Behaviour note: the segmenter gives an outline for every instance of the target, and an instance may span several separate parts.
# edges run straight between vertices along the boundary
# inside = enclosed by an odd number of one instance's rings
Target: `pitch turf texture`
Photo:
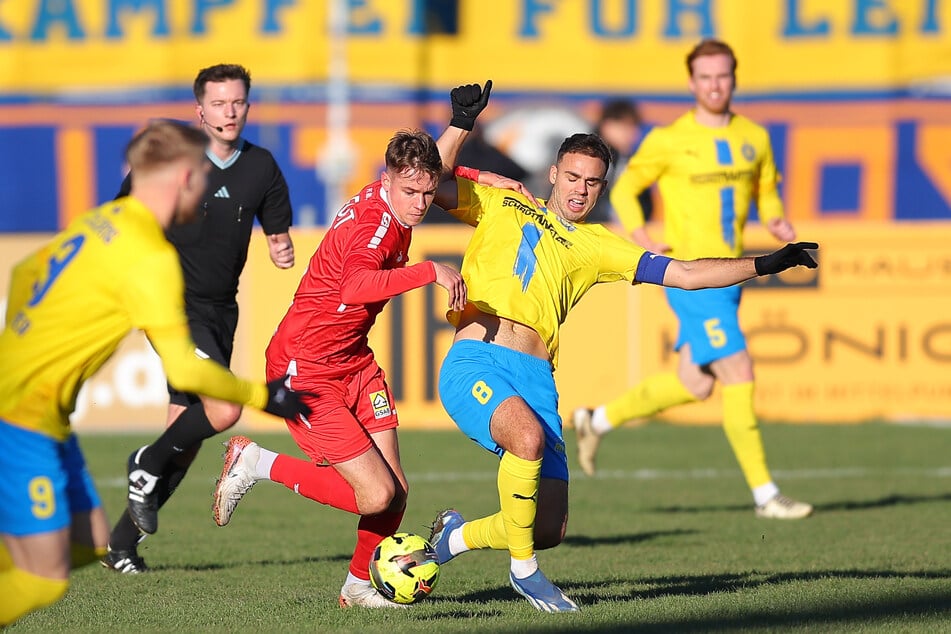
[[[803,521],[756,520],[749,496],[720,429],[654,425],[614,432],[603,446],[598,477],[586,479],[577,468],[571,429],[567,441],[571,471],[569,532],[561,547],[539,553],[543,571],[583,608],[579,614],[543,614],[535,611],[507,585],[507,553],[485,551],[466,554],[446,565],[432,597],[404,612],[337,608],[337,593],[346,572],[354,537],[355,517],[299,497],[278,484],[260,482],[241,503],[228,527],[215,527],[210,510],[212,485],[220,469],[223,436],[207,441],[190,474],[161,515],[159,532],[139,548],[153,572],[125,577],[94,565],[75,572],[68,596],[61,603],[22,619],[9,632],[414,632],[881,632],[951,632],[951,428],[889,425],[825,426],[764,425],[763,433],[770,465],[785,493],[816,504],[816,516]],[[426,535],[435,511],[453,505],[470,518],[496,511],[495,459],[455,432],[402,432],[401,449],[412,492],[402,529]],[[146,437],[85,435],[83,447],[112,521],[124,505],[124,466],[128,454]],[[286,433],[257,436],[266,447],[298,453]]]

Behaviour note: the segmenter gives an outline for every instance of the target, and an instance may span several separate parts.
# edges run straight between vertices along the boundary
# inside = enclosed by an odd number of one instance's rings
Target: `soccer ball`
[[[440,568],[435,550],[427,540],[415,534],[400,532],[383,539],[376,548],[371,558],[369,569],[372,585],[378,592],[391,601],[402,604],[409,604],[419,601],[430,594],[438,581]]]

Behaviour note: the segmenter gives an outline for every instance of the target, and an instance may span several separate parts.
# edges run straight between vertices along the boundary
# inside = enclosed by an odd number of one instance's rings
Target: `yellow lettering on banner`
[[[458,2],[458,34],[426,34],[428,4],[418,0],[349,0],[344,2],[348,64],[351,82],[409,88],[453,85],[477,77],[492,77],[498,86],[514,90],[631,91],[631,76],[622,72],[595,72],[591,69],[637,69],[637,91],[682,93],[685,81],[684,55],[700,38],[723,34],[738,49],[742,88],[751,92],[889,90],[943,77],[951,50],[947,4],[934,0],[786,0],[782,2],[750,2],[746,0],[574,0],[487,0]],[[280,86],[309,85],[327,80],[330,65],[328,36],[329,2],[287,0],[20,0],[0,3],[0,53],[16,62],[0,65],[0,85],[14,94],[72,89],[96,91],[190,84],[196,68],[227,59],[250,64],[257,82]],[[413,63],[380,64],[383,59],[409,60]]]
[[[814,126],[800,126],[790,131],[788,143],[793,149],[785,178],[796,186],[787,188],[787,206],[800,218],[819,217],[820,201],[823,184],[821,180],[822,167],[826,165],[858,165],[860,172],[859,211],[849,216],[870,220],[883,221],[890,218],[894,194],[894,180],[891,169],[895,162],[895,130],[883,126],[855,127],[843,129]]]

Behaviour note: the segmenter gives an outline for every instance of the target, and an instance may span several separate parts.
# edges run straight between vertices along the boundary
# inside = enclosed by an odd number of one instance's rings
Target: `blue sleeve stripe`
[[[663,285],[663,281],[666,270],[671,260],[671,258],[649,252],[645,252],[641,257],[638,263],[634,281],[659,285]]]

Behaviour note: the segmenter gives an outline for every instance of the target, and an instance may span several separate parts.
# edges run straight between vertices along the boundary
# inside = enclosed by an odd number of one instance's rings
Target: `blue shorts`
[[[490,420],[497,407],[509,397],[519,396],[532,408],[545,432],[546,442],[541,471],[542,477],[568,481],[568,469],[562,430],[562,421],[558,411],[558,396],[550,362],[501,346],[473,340],[463,340],[453,344],[442,364],[439,377],[439,395],[444,407],[460,430],[479,445],[501,457],[505,451],[492,438],[490,432]]]
[[[692,361],[699,365],[705,365],[746,349],[745,337],[739,327],[738,312],[742,289],[739,285],[731,287],[695,290],[685,290],[673,288],[665,288],[668,302],[679,321],[680,329],[675,348],[678,352],[684,344],[689,344]]]
[[[85,463],[76,436],[72,434],[66,441],[59,441],[44,435],[15,426],[0,419],[0,495],[0,532],[22,537],[58,530],[70,526],[72,514],[89,511],[102,505]]]

